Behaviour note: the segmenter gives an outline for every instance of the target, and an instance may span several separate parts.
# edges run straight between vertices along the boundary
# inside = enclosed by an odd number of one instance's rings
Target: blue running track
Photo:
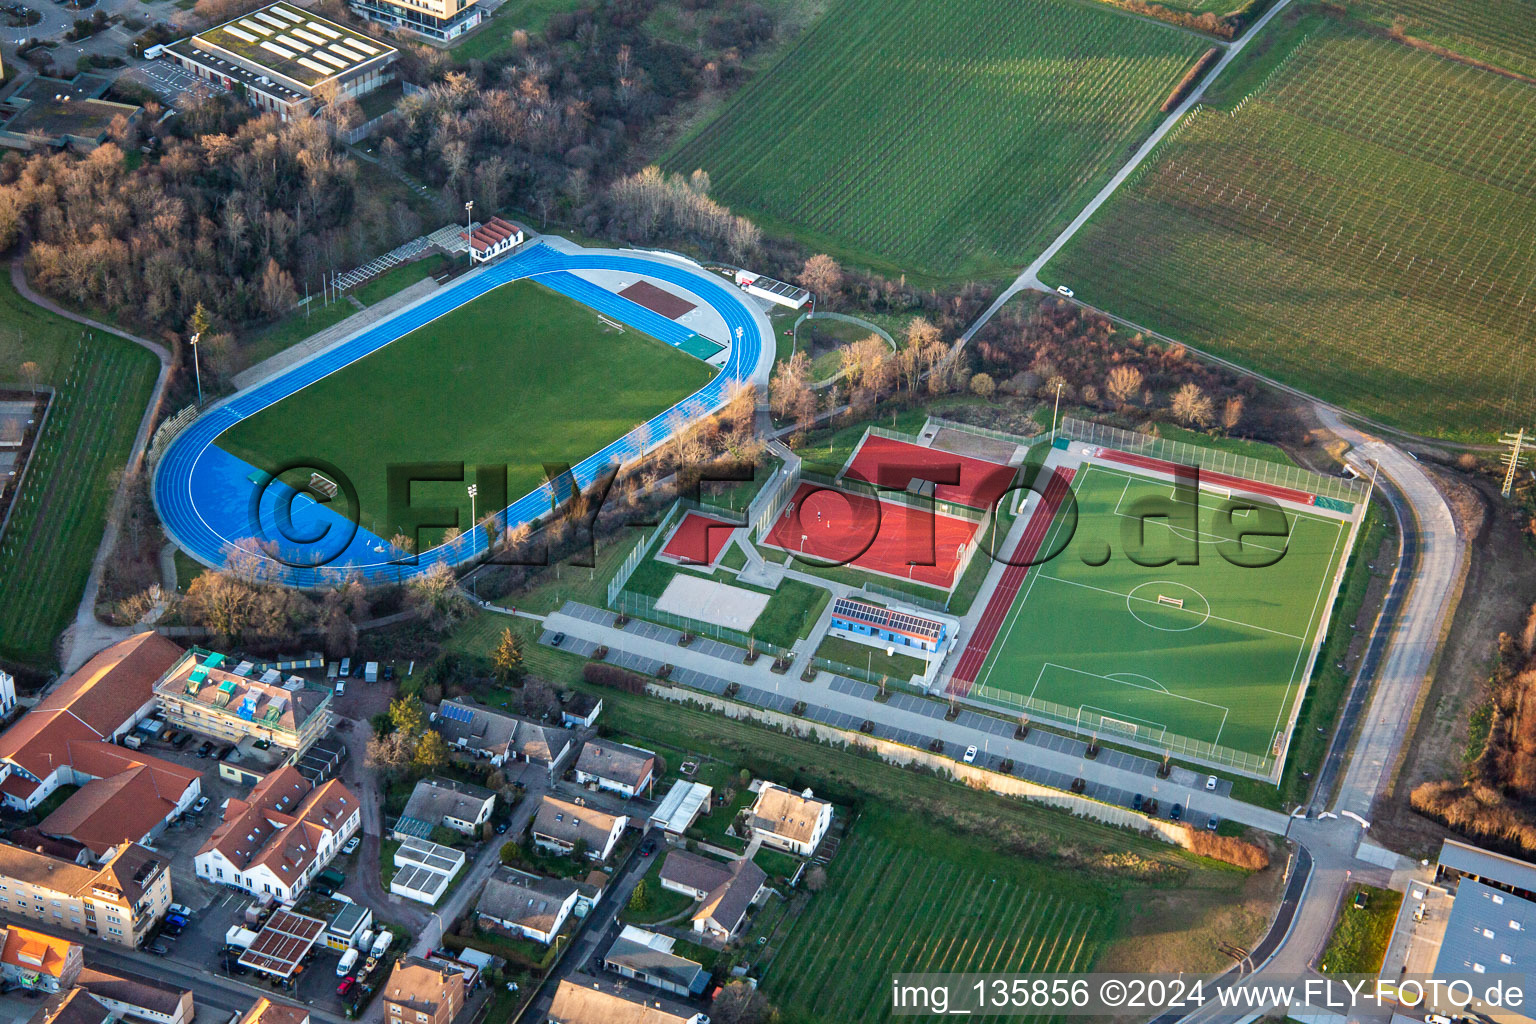
[[[455,541],[416,556],[407,555],[345,517],[217,447],[216,438],[231,426],[505,283],[531,277],[613,319],[676,346],[694,333],[665,317],[576,276],[571,270],[605,270],[644,275],[693,292],[721,314],[734,341],[724,370],[700,390],[572,468],[576,484],[584,489],[607,470],[639,456],[642,437],[647,450],[724,406],[734,385],[753,381],[764,343],[752,309],[740,291],[703,273],[649,256],[598,252],[565,253],[538,243],[510,258],[467,277],[348,340],[209,410],[173,440],[157,466],[153,492],[156,508],[170,537],[203,564],[222,566],[231,547],[254,538],[268,553],[263,578],[304,589],[330,585],[354,574],[373,582],[405,580],[440,563],[455,566],[483,555],[488,543],[484,530],[469,530]],[[532,522],[551,509],[551,487],[546,484],[514,501],[495,518],[501,529]]]

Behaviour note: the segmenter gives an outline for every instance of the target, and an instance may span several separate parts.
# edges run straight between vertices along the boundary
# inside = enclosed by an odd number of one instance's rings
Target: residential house
[[[562,710],[562,725],[571,728],[593,727],[604,706],[602,699],[590,694],[578,692],[573,694]]]
[[[360,801],[336,778],[316,786],[296,768],[288,765],[266,776],[245,798],[227,800],[222,821],[193,860],[197,875],[210,882],[240,888],[259,896],[269,895],[289,904],[303,892],[311,880],[327,866],[347,840],[361,828]]]
[[[627,816],[609,814],[592,807],[544,795],[532,825],[532,836],[536,845],[560,855],[571,854],[578,843],[584,844],[587,858],[604,862],[612,852],[629,820]]]
[[[172,901],[170,860],[138,845],[127,844],[107,856],[100,864],[88,866],[8,844],[0,844],[0,912],[30,918],[54,928],[96,935],[105,941],[136,948]]]
[[[732,874],[732,867],[725,862],[682,849],[673,849],[668,852],[659,872],[661,886],[666,889],[685,894],[696,900],[703,900],[711,892],[729,880]]]
[[[692,930],[724,942],[732,941],[740,934],[746,922],[748,913],[765,891],[767,879],[765,872],[749,859],[742,858],[732,864],[730,877],[706,895],[692,918]]]
[[[429,838],[436,827],[445,827],[466,835],[477,835],[482,824],[489,821],[495,805],[495,794],[489,789],[439,777],[418,781],[399,819],[393,827],[394,836],[403,839],[408,837]]]
[[[468,984],[464,974],[450,965],[432,962],[418,957],[407,956],[397,961],[390,976],[383,986],[382,995],[386,1024],[450,1024],[463,1007],[467,997]]]
[[[626,925],[605,954],[603,963],[606,968],[627,978],[638,981],[682,998],[698,997],[704,992],[712,978],[700,963],[673,953],[675,939],[631,925]]]
[[[542,877],[504,866],[497,869],[486,883],[476,907],[477,918],[482,926],[518,935],[546,945],[552,942],[576,907],[581,895],[581,885],[573,880]]]
[[[29,1018],[28,1024],[112,1024],[113,1015],[106,1007],[83,988],[75,987],[60,995],[53,997]]]
[[[290,762],[296,761],[328,731],[331,722],[330,691],[300,688],[292,689],[277,682],[255,678],[255,665],[249,661],[231,665],[225,655],[194,647],[188,651],[155,682],[154,690],[167,723],[234,744],[250,736],[288,753]]]
[[[656,759],[652,751],[604,740],[591,740],[584,744],[575,766],[576,781],[584,785],[595,784],[600,788],[617,793],[626,798],[649,793],[654,782]]]
[[[708,1015],[682,1005],[654,998],[644,998],[620,985],[608,984],[590,976],[578,973],[560,981],[548,1012],[547,1024],[703,1024],[709,1020]]]
[[[488,760],[495,766],[518,763],[532,764],[546,769],[550,778],[559,776],[573,744],[569,732],[462,701],[444,700],[434,715],[433,725],[450,745]]]
[[[193,994],[190,990],[128,971],[87,966],[80,972],[77,983],[115,1015],[158,1024],[193,1024],[195,1013]]]
[[[3,946],[0,950],[0,975],[7,984],[55,994],[66,991],[74,985],[84,966],[83,946],[70,940],[16,926],[3,929]]]
[[[806,857],[812,855],[831,825],[833,810],[832,804],[815,798],[811,790],[807,789],[798,794],[774,783],[764,782],[749,812],[748,821],[750,829],[765,845]]]

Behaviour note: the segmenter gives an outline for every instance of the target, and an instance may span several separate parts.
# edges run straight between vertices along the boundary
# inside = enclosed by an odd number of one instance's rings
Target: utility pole
[[[1059,409],[1059,402],[1064,382],[1058,382],[1055,393],[1055,398],[1053,406],[1052,432],[1051,434],[1053,441],[1057,427],[1057,421]]]
[[[1525,432],[1523,427],[1512,434],[1507,433],[1501,438],[1501,442],[1510,448],[1505,458],[1506,471],[1501,494],[1506,497],[1510,495],[1514,482],[1516,473],[1524,459],[1523,450],[1525,446]]]

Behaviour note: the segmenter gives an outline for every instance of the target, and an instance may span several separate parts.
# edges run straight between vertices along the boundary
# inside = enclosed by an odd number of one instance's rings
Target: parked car
[[[188,919],[192,916],[193,912],[190,907],[177,903],[171,903],[167,909],[168,914],[174,914]]]
[[[964,763],[969,764],[974,763],[978,754],[978,748],[974,745],[969,745],[963,756]]]
[[[180,732],[173,744],[177,749],[183,749],[191,742],[194,737],[192,733],[188,732]]]
[[[395,677],[395,670],[392,663],[386,663],[383,670],[383,678],[385,682],[393,681]]]
[[[1365,889],[1361,888],[1355,895],[1353,902],[1354,909],[1362,909],[1366,907],[1368,903],[1368,895]]]
[[[236,744],[227,744],[220,748],[215,756],[218,760],[223,761],[227,760],[232,753],[236,750]]]
[[[551,645],[555,647],[560,647],[563,643],[566,637],[566,635],[562,632],[558,632],[551,638]]]
[[[183,925],[168,923],[161,929],[161,935],[173,938],[179,937],[185,927]]]
[[[160,738],[168,744],[174,745],[182,735],[180,731],[173,728],[171,729],[166,729]]]
[[[213,741],[205,741],[197,750],[197,756],[200,758],[207,758],[215,747]]]
[[[1208,791],[1213,791],[1217,788],[1218,780],[1216,776],[1211,775],[1207,777],[1205,788]]]
[[[156,956],[167,956],[171,950],[169,945],[163,942],[157,941],[148,946],[148,952]]]
[[[343,854],[349,855],[355,852],[360,845],[361,839],[357,836],[353,836],[343,847]]]
[[[508,829],[508,824],[505,822],[498,822],[495,826],[495,833],[498,835],[504,835]]]
[[[1175,803],[1171,808],[1169,816],[1171,820],[1176,822],[1181,820],[1183,815],[1183,808],[1182,804]]]
[[[349,976],[342,979],[338,985],[336,991],[337,995],[341,997],[346,997],[355,985],[355,978]]]
[[[174,913],[168,913],[165,919],[166,925],[180,928],[184,928],[188,923],[188,919],[186,916]]]
[[[1067,298],[1073,298],[1075,293],[1072,289],[1065,285],[1061,285],[1056,288],[1057,292]]]
[[[1139,811],[1142,809],[1144,798],[1142,794],[1137,793],[1133,797],[1131,808],[1134,811]]]
[[[1206,825],[1207,830],[1213,832],[1217,831],[1219,825],[1219,821],[1217,817],[1213,815],[1208,818]]]
[[[345,695],[345,681],[338,680],[334,688],[334,694],[339,697]]]
[[[202,813],[206,808],[210,802],[208,796],[201,796],[194,804],[192,808],[192,813]]]
[[[640,847],[640,852],[643,857],[649,857],[655,852],[656,844],[654,839],[646,838]]]

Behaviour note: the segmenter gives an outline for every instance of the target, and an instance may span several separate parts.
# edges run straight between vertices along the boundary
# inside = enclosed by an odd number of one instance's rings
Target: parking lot
[[[141,85],[172,105],[185,105],[210,96],[223,94],[228,91],[221,85],[207,81],[166,60],[155,60],[131,69],[122,76],[120,80]]]

